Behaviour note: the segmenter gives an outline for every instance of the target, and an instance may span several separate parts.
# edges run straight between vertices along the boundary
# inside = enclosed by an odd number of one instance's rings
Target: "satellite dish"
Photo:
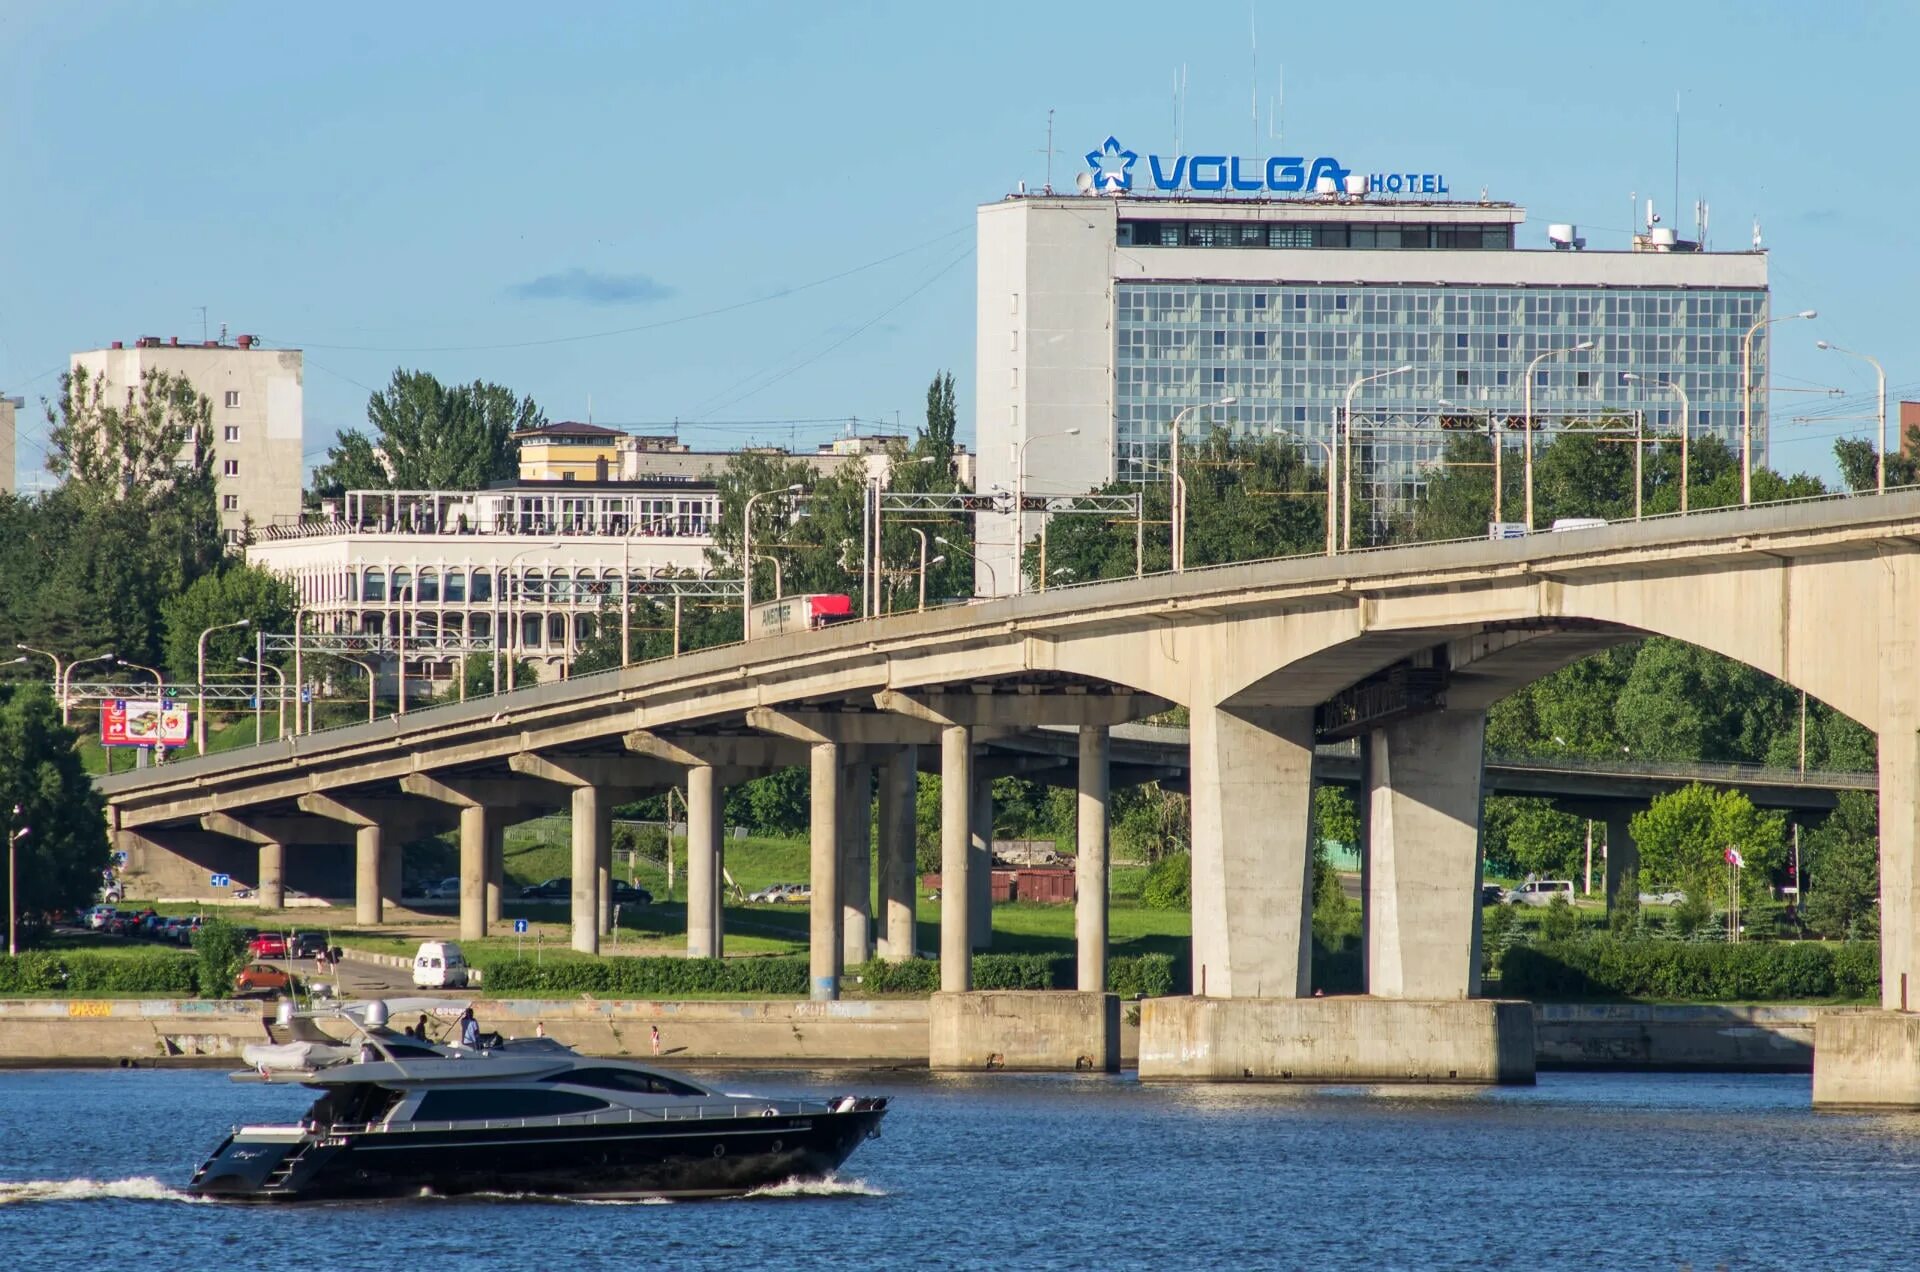
[[[1080,194],[1085,195],[1092,193],[1094,185],[1094,179],[1091,172],[1083,170],[1076,175],[1075,180],[1076,188]]]

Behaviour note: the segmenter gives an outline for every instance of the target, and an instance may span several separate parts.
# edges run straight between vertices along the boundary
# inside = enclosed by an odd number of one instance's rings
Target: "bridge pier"
[[[971,945],[970,908],[971,825],[973,776],[972,729],[965,725],[955,725],[942,730],[941,883],[940,961],[942,993],[959,993],[971,990]]]
[[[1379,998],[1443,1000],[1476,997],[1478,992],[1481,779],[1485,728],[1485,712],[1446,710],[1397,719],[1368,734],[1367,799],[1370,808],[1365,946],[1368,993]]]
[[[1631,810],[1616,807],[1609,809],[1606,818],[1605,896],[1607,909],[1611,914],[1620,889],[1627,880],[1629,875],[1633,875],[1633,886],[1638,890],[1639,851],[1630,829]]]
[[[486,806],[477,804],[461,808],[459,812],[459,890],[458,907],[460,940],[478,941],[487,935],[486,892],[489,847],[493,838],[490,811]]]
[[[841,968],[865,963],[872,955],[872,808],[873,764],[857,760],[844,766],[844,786],[841,798],[842,831],[840,836],[839,883],[842,943]]]
[[[285,845],[275,842],[263,842],[258,846],[257,885],[256,890],[261,908],[275,910],[284,908],[285,899],[284,890]]]
[[[841,828],[841,746],[830,740],[814,743],[810,750],[810,914],[809,965],[810,997],[815,1000],[838,999],[841,959],[838,838]]]
[[[880,953],[888,961],[901,961],[915,955],[916,846],[917,830],[916,804],[918,757],[917,745],[897,747],[889,754],[882,769],[879,798],[879,922],[881,926]]]
[[[377,925],[383,922],[385,891],[383,887],[385,848],[381,827],[376,823],[355,827],[355,922],[359,925]]]
[[[695,765],[685,770],[688,816],[687,873],[687,958],[721,957],[721,939],[718,922],[720,886],[718,879],[722,815],[720,794],[712,765]]]
[[[601,928],[599,876],[600,861],[599,834],[604,815],[600,789],[588,783],[573,787],[570,796],[571,908],[571,946],[582,953],[598,954]]]
[[[1110,783],[1110,748],[1108,727],[1103,725],[1081,725],[1078,732],[1076,889],[1075,922],[1077,957],[1077,989],[1084,993],[1105,993],[1107,977],[1109,883],[1108,838]]]
[[[504,890],[504,837],[506,828],[504,815],[489,816],[487,830],[485,888],[485,917],[487,925],[499,925],[503,920]]]
[[[979,771],[981,766],[975,763],[969,807],[967,895],[968,901],[968,938],[971,949],[976,952],[991,950],[992,945],[992,848],[994,832],[994,803],[992,777]]]

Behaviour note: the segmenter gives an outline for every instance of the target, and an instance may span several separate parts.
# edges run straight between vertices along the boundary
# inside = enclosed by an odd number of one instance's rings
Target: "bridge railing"
[[[1695,509],[1647,515],[1630,522],[1620,520],[1612,525],[1639,524],[1746,511],[1755,508],[1774,508],[1880,497],[1876,491],[1841,491],[1747,504]],[[1343,550],[1338,556],[1368,555],[1407,549],[1491,542],[1481,535],[1461,538],[1374,544]],[[1192,567],[1184,573],[1202,574],[1247,566],[1328,558],[1322,549]],[[632,667],[668,661],[681,655],[668,654],[572,676],[569,680],[585,680],[626,670]],[[1049,591],[1069,591],[1124,582],[1132,575],[1055,584]],[[929,609],[956,609],[1005,598],[962,597],[928,604]],[[465,700],[469,704],[516,691],[505,688],[468,694]],[[364,722],[356,721],[312,729],[307,736],[364,726]],[[450,702],[410,707],[407,714],[411,715],[457,704]],[[751,642],[744,640],[703,647],[698,652],[743,646]],[[1886,494],[1920,491],[1920,484],[1887,488]],[[1175,572],[1169,569],[1149,572],[1138,577],[1167,577]],[[240,746],[224,753],[230,756],[248,749]],[[880,620],[863,617],[852,621],[864,623]],[[1564,533],[1579,535],[1585,531],[1577,530]],[[882,620],[900,615],[879,615]],[[1537,530],[1536,535],[1554,532]]]

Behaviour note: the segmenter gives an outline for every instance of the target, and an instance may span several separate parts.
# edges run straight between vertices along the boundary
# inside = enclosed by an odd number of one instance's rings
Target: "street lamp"
[[[755,555],[750,559],[768,563],[772,566],[775,574],[775,601],[781,599],[784,595],[782,562],[777,557],[765,553]]]
[[[950,541],[943,537],[936,535],[933,541],[944,547],[968,557],[988,572],[989,586],[993,595],[998,596],[997,576],[990,562],[983,559],[964,545]]]
[[[1352,405],[1355,394],[1364,384],[1413,371],[1411,364],[1405,364],[1388,371],[1357,377],[1345,391],[1341,421],[1344,426],[1345,436],[1341,475],[1343,484],[1342,550],[1351,550],[1353,443]]]
[[[1760,318],[1748,329],[1743,339],[1743,359],[1742,382],[1743,399],[1742,424],[1742,505],[1751,504],[1751,428],[1752,394],[1751,357],[1753,338],[1758,331],[1775,323],[1796,319],[1812,319],[1817,317],[1817,311],[1812,308],[1776,318]]]
[[[1593,350],[1595,341],[1585,340],[1571,346],[1545,351],[1530,361],[1526,370],[1523,390],[1525,439],[1524,459],[1525,519],[1528,533],[1532,534],[1534,527],[1533,466],[1533,448],[1534,424],[1532,406],[1534,372],[1541,362],[1570,353]]]
[[[118,665],[153,676],[156,684],[156,692],[164,698],[165,690],[163,674],[157,669],[149,667],[124,659],[118,659]]]
[[[518,594],[525,588],[514,588],[513,566],[521,559],[534,553],[555,551],[562,545],[556,540],[527,547],[509,556],[497,584],[497,593],[503,595],[508,630],[507,635],[511,637],[515,648],[519,648],[519,626],[515,620],[514,601],[526,599]],[[506,675],[509,691],[513,688],[513,659],[501,634],[497,629],[495,635],[496,657],[494,665],[496,673],[494,690],[497,694],[500,690],[499,676],[501,655],[506,654]]]
[[[259,672],[271,672],[277,677],[279,684],[279,695],[277,701],[277,729],[280,737],[285,738],[286,673],[276,666],[241,654],[236,661],[240,663],[254,666],[256,670],[256,689],[255,702],[256,724],[256,746],[263,740],[261,721],[263,710],[263,688]]]
[[[917,609],[922,612],[925,608],[926,584],[926,576],[930,563],[928,559],[928,534],[918,527],[908,526],[909,530],[919,539],[918,601]]]
[[[1187,415],[1203,406],[1210,408],[1235,405],[1238,397],[1229,395],[1210,403],[1192,404],[1176,413],[1171,424],[1170,451],[1171,487],[1170,501],[1172,514],[1171,549],[1171,564],[1173,572],[1181,572],[1184,568],[1184,529],[1186,506],[1185,488],[1180,472],[1181,439],[1180,434],[1182,422]]]
[[[1019,560],[1024,550],[1025,537],[1024,532],[1024,450],[1033,442],[1050,438],[1076,436],[1082,431],[1078,426],[1039,434],[1024,439],[1014,445],[1015,483],[1014,509],[1015,529],[1016,594],[1024,589],[1024,572],[1019,566]],[[1178,423],[1176,418],[1175,430],[1176,448]],[[1044,591],[1044,578],[1041,585]]]
[[[202,631],[197,639],[196,666],[197,705],[195,723],[195,743],[197,753],[204,754],[206,749],[205,716],[206,704],[205,692],[206,672],[206,640],[214,631],[250,627],[251,621],[248,617],[228,623],[211,626]]]
[[[1680,513],[1685,514],[1689,509],[1689,475],[1690,399],[1683,387],[1676,380],[1666,379],[1656,381],[1647,379],[1634,373],[1623,373],[1622,379],[1670,389],[1680,397],[1682,403],[1681,440],[1681,466]]]
[[[62,694],[63,678],[62,663],[58,656],[52,653],[21,644],[16,644],[16,648],[27,654],[36,654],[40,656],[49,658],[54,668],[54,686],[56,695]]]
[[[1481,408],[1468,404],[1461,404],[1441,397],[1437,402],[1440,407],[1450,410],[1459,410],[1484,416],[1489,438],[1493,451],[1493,471],[1492,520],[1498,524],[1502,519],[1502,465],[1501,446],[1494,421],[1494,413],[1491,408]]]
[[[885,488],[884,481],[890,481],[894,474],[905,468],[935,461],[939,456],[928,455],[905,459],[900,464],[887,466],[884,478],[870,476],[864,489],[867,502],[863,507],[863,586],[866,594],[863,599],[868,616],[877,618],[881,613],[880,594],[883,588],[884,566],[883,511],[881,496]],[[870,587],[865,581],[870,576]]]
[[[8,925],[8,951],[10,957],[18,954],[17,928],[18,913],[17,866],[17,842],[31,833],[31,827],[22,826],[17,829],[10,829],[8,833],[8,890],[9,902]],[[11,812],[16,819],[23,810],[16,804]]]
[[[1878,360],[1870,356],[1823,341],[1816,341],[1816,348],[1842,353],[1866,361],[1874,367],[1878,381],[1878,410],[1879,440],[1876,467],[1876,493],[1884,494],[1886,487],[1886,471],[1885,467],[1887,443],[1886,380],[1884,370]]]
[[[1300,436],[1276,427],[1274,433],[1304,444],[1309,441],[1320,447],[1323,453],[1326,490],[1326,555],[1334,555],[1337,550],[1336,526],[1337,514],[1335,498],[1337,462],[1337,451],[1331,442],[1315,437]]]
[[[73,673],[79,666],[94,662],[117,663],[117,657],[113,652],[101,655],[72,661],[66,665],[64,677],[59,687],[62,709],[62,725],[68,724],[72,679]]]
[[[752,600],[751,589],[752,577],[751,517],[754,504],[760,499],[769,495],[784,494],[797,495],[805,492],[805,487],[798,482],[778,491],[761,491],[749,497],[743,510],[742,527],[743,539],[742,550],[743,572],[742,618],[743,622],[742,635],[743,641],[749,635]]]
[[[367,673],[368,687],[367,719],[370,724],[376,719],[376,673],[373,666],[356,658],[342,654],[336,656],[361,668]]]

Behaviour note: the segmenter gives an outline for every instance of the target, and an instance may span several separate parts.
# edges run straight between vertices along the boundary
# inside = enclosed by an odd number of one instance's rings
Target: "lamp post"
[[[918,537],[919,545],[918,598],[917,610],[924,611],[926,596],[926,575],[930,563],[928,557],[928,535],[923,529],[910,526],[909,530]]]
[[[1276,428],[1273,432],[1304,444],[1310,442],[1320,447],[1323,453],[1326,490],[1326,555],[1335,555],[1337,550],[1337,520],[1336,493],[1337,450],[1331,442],[1315,437],[1307,437],[1293,434],[1285,430]]]
[[[158,669],[146,666],[124,659],[118,659],[118,665],[154,676],[157,692],[163,698],[165,693],[164,677]]]
[[[990,562],[983,559],[963,545],[948,540],[941,536],[935,535],[933,541],[948,549],[958,552],[967,557],[986,570],[989,580],[989,587],[994,595],[998,596],[997,576]]]
[[[1689,466],[1690,410],[1690,399],[1683,387],[1676,380],[1668,379],[1653,381],[1632,373],[1623,373],[1623,379],[1670,389],[1679,396],[1682,402],[1680,512],[1685,515],[1689,509],[1689,490],[1690,470]]]
[[[232,622],[210,626],[202,631],[197,639],[196,658],[196,682],[197,696],[194,737],[197,754],[206,754],[206,729],[205,722],[206,644],[208,636],[216,631],[250,627],[251,621],[248,617]]]
[[[1493,474],[1492,519],[1496,524],[1502,520],[1502,465],[1500,441],[1494,423],[1494,414],[1491,408],[1481,408],[1441,398],[1436,401],[1440,407],[1450,410],[1457,410],[1484,416],[1490,442],[1493,452]]]
[[[66,664],[64,676],[59,686],[62,710],[62,719],[63,725],[68,723],[73,672],[80,666],[93,662],[117,663],[117,656],[111,652],[99,656],[73,660]]]
[[[1025,449],[1035,441],[1058,437],[1077,436],[1082,431],[1078,426],[1065,429],[1037,434],[1023,439],[1014,445],[1015,485],[1014,509],[1015,519],[1015,560],[1016,564],[1015,585],[1016,594],[1024,590],[1024,571],[1019,566],[1019,560],[1024,550],[1025,539],[1024,532],[1024,455]],[[1175,434],[1177,440],[1178,417],[1176,417]],[[1044,577],[1041,586],[1044,591]]]
[[[1413,371],[1411,364],[1405,364],[1391,370],[1358,377],[1348,387],[1345,393],[1340,424],[1344,426],[1345,437],[1341,471],[1343,486],[1342,534],[1342,550],[1351,550],[1353,446],[1352,404],[1355,394],[1364,384]]]
[[[64,681],[61,661],[58,656],[50,652],[27,646],[23,644],[16,644],[16,649],[20,650],[27,654],[36,654],[40,656],[49,658],[53,665],[54,671],[54,686],[56,694],[62,696],[63,714],[63,723],[65,723],[63,685]]]
[[[17,923],[19,909],[17,891],[17,842],[31,833],[30,827],[22,826],[8,831],[8,891],[9,901],[8,924],[8,952],[11,957],[18,954]],[[17,818],[22,812],[20,805],[14,805],[12,815]]]
[[[1589,351],[1595,347],[1595,341],[1585,340],[1574,345],[1546,351],[1536,356],[1528,364],[1523,387],[1525,442],[1524,455],[1525,518],[1527,531],[1530,535],[1534,528],[1533,466],[1533,446],[1534,426],[1532,404],[1534,373],[1539,364],[1552,358],[1575,352]]]
[[[877,617],[881,614],[880,594],[883,588],[884,568],[883,513],[881,497],[884,487],[882,477],[869,477],[865,493],[869,502],[863,512],[863,576],[870,576],[871,585],[866,588],[865,607],[870,617]],[[888,467],[884,478],[889,479],[901,469],[933,461],[939,457],[929,455],[905,459],[899,464]]]
[[[804,493],[805,487],[797,483],[778,491],[762,491],[749,497],[743,510],[742,527],[743,538],[742,549],[743,573],[742,618],[743,622],[742,635],[743,641],[749,635],[752,600],[751,586],[752,582],[751,564],[753,559],[751,539],[751,518],[754,504],[763,497],[783,493],[793,495]]]
[[[376,717],[376,672],[372,665],[347,655],[337,655],[343,661],[349,662],[361,668],[366,672],[368,685],[367,721],[372,724]]]
[[[277,730],[280,737],[285,738],[286,673],[274,665],[242,655],[236,660],[243,664],[252,665],[256,670],[256,744],[263,740],[261,722],[263,706],[259,673],[270,672],[279,680],[279,694],[277,700]]]
[[[1875,370],[1878,382],[1878,415],[1879,435],[1876,468],[1876,493],[1885,494],[1886,483],[1887,418],[1886,407],[1886,379],[1884,370],[1878,360],[1870,356],[1823,341],[1816,341],[1816,348],[1842,353],[1868,362]]]
[[[1750,326],[1743,339],[1742,387],[1743,397],[1742,422],[1742,505],[1751,504],[1752,445],[1751,440],[1752,394],[1751,358],[1753,337],[1763,328],[1778,322],[1796,319],[1812,319],[1817,317],[1817,311],[1812,308],[1776,318],[1762,318]]]
[[[1210,403],[1190,405],[1175,414],[1170,428],[1171,513],[1171,566],[1174,573],[1184,570],[1184,529],[1186,506],[1185,488],[1180,472],[1181,439],[1180,434],[1182,422],[1187,415],[1202,406],[1211,407],[1230,406],[1237,403],[1237,397],[1229,395]]]
[[[924,612],[925,604],[926,573],[929,568],[945,563],[948,557],[942,554],[924,561],[919,576],[920,610]]]
[[[777,557],[762,553],[753,555],[753,560],[769,563],[773,568],[775,576],[775,601],[782,599],[784,592],[782,563]]]

